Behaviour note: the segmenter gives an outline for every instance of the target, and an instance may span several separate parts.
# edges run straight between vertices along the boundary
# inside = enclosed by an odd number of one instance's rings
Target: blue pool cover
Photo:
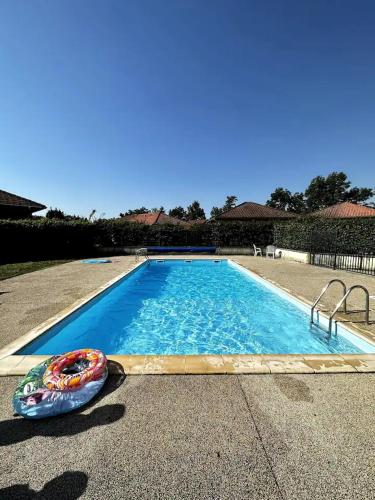
[[[215,246],[191,246],[177,247],[169,246],[171,247],[165,246],[150,246],[146,249],[150,251],[161,252],[192,252],[190,253],[197,252],[208,252],[213,253],[215,252],[217,247]]]
[[[108,259],[86,259],[88,260],[83,260],[82,263],[87,264],[98,264],[111,263],[112,261]]]

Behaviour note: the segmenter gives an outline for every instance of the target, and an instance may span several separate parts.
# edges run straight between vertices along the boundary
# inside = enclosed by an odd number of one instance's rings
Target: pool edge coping
[[[111,355],[107,356],[110,361],[110,372],[117,373],[119,363],[126,374],[134,375],[211,374],[242,374],[311,373],[337,373],[350,372],[354,373],[375,372],[375,353],[360,353],[358,354],[256,354],[210,355]],[[29,370],[39,362],[48,358],[51,355],[15,355],[17,351],[43,334],[49,329],[92,300],[119,281],[145,264],[148,260],[143,260],[83,297],[23,335],[0,350],[0,376],[17,376],[27,374]],[[248,273],[252,274],[273,288],[277,288],[292,299],[299,302],[305,306],[312,306],[306,300],[296,296],[288,290],[259,274],[248,269],[233,258],[221,256],[212,260],[228,260]],[[345,325],[346,330],[369,343],[374,344],[373,340],[365,335]]]
[[[375,372],[375,353],[369,354],[308,354],[245,355],[107,355],[109,362],[109,372],[113,374],[124,373],[128,375],[184,375],[263,374],[307,374],[330,373],[368,373]],[[47,355],[10,355],[0,360],[0,376],[18,376],[25,375],[37,364],[51,357]]]

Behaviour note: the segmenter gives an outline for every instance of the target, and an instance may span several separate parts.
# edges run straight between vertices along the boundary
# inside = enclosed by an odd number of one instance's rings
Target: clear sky
[[[208,213],[213,205],[222,205],[227,194],[236,194],[240,201],[264,202],[276,186],[283,186],[293,190],[303,190],[312,176],[344,169],[355,185],[375,186],[375,2],[371,0],[74,0],[0,0],[0,188],[73,213],[87,215],[93,207],[110,217],[143,204],[148,207],[186,205],[197,198]]]

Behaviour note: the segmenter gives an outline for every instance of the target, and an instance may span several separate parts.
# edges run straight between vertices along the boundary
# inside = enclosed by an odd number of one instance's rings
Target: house
[[[126,215],[122,217],[122,221],[123,220],[130,222],[134,222],[148,225],[163,224],[182,225],[186,226],[190,225],[190,221],[184,221],[180,219],[170,216],[161,211],[155,212],[150,212],[138,214]]]
[[[343,202],[337,204],[315,212],[309,214],[310,216],[334,219],[363,218],[375,217],[375,209],[361,205],[348,202]]]
[[[0,219],[13,219],[26,218],[31,217],[33,213],[42,210],[46,208],[44,205],[8,192],[0,189]]]
[[[227,221],[247,221],[268,220],[270,221],[291,219],[297,216],[293,213],[276,209],[253,202],[244,202],[218,216],[214,220],[226,222]]]

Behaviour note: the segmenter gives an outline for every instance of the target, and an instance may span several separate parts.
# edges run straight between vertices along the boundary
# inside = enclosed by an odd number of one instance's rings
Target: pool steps
[[[321,299],[325,294],[331,285],[335,283],[341,283],[343,290],[343,295],[329,316],[328,333],[329,337],[332,333],[332,324],[334,317],[339,310],[342,305],[343,307],[343,313],[346,314],[348,313],[347,308],[347,299],[353,290],[360,289],[365,293],[365,308],[363,312],[365,312],[365,320],[366,324],[370,324],[369,315],[370,310],[369,305],[370,296],[367,288],[362,285],[358,284],[351,286],[348,290],[346,284],[342,280],[338,279],[332,279],[323,287],[321,293],[312,305],[311,310],[310,323],[319,325],[319,309],[316,310],[317,314],[317,323],[314,322],[314,311],[316,307]],[[337,325],[338,321],[335,321],[335,333],[337,336]]]

